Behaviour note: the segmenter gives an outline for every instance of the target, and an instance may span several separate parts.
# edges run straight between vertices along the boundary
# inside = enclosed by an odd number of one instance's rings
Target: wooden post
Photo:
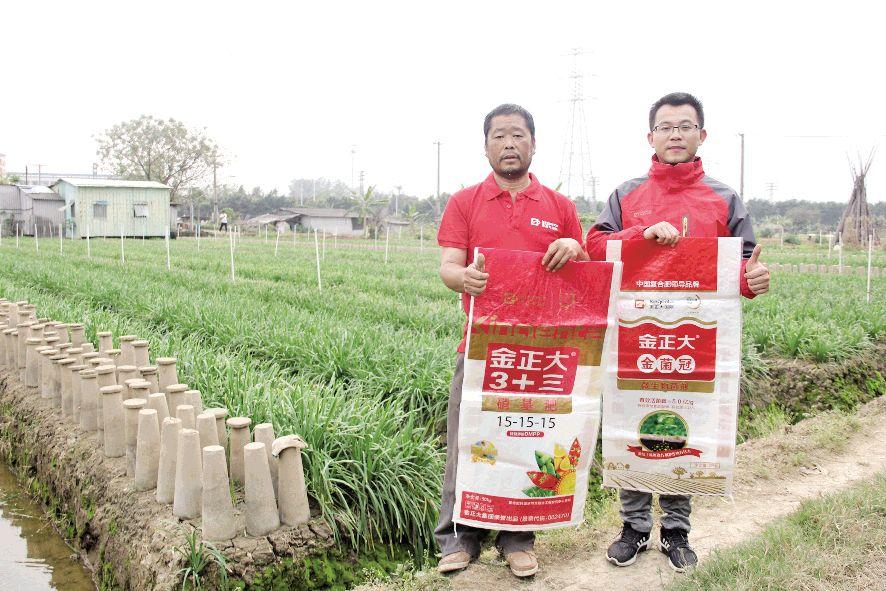
[[[318,287],[318,291],[322,291],[321,275],[320,270],[320,254],[318,237],[318,233],[315,228],[314,233],[315,249],[316,261],[317,275]]]

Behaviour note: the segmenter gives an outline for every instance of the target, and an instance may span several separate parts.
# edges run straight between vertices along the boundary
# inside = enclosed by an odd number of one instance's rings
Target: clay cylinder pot
[[[200,516],[202,501],[202,460],[199,439],[199,433],[193,429],[182,429],[178,443],[176,466],[175,491],[173,506],[173,514],[179,518],[190,519]]]
[[[269,534],[280,526],[279,514],[270,473],[265,445],[260,442],[245,444],[244,449],[246,520],[248,534],[254,536],[263,536]]]
[[[80,372],[81,388],[81,402],[80,427],[88,432],[93,432],[97,430],[97,411],[99,391],[97,381],[97,375],[94,369],[87,369]]]
[[[103,352],[110,349],[114,349],[113,342],[113,333],[109,331],[103,331],[97,333],[99,344],[98,352]]]
[[[301,450],[307,447],[304,441],[296,435],[288,435],[275,440],[273,445],[272,454],[279,459],[279,473],[278,502],[282,524],[290,526],[295,526],[308,521],[310,517],[310,512],[305,483],[301,454]]]
[[[161,391],[165,392],[167,396],[167,401],[170,411],[170,413],[177,416],[177,410],[178,406],[183,405],[190,404],[190,403],[185,393],[188,389],[187,384],[175,384],[169,385],[164,389],[161,381]]]
[[[74,347],[80,347],[85,341],[85,329],[83,324],[79,323],[73,323],[68,326],[69,339]]]
[[[134,361],[133,365],[137,367],[146,366],[150,364],[149,357],[149,342],[146,340],[136,340],[131,343],[134,352],[132,353]]]
[[[230,492],[230,486],[224,447],[216,445],[204,446],[202,451],[203,465],[202,516],[202,531],[204,539],[216,542],[230,540],[237,535],[234,517],[234,510]]]
[[[180,419],[168,417],[164,420],[161,430],[161,448],[156,496],[157,502],[164,504],[172,504],[174,500],[175,490],[176,466],[178,451],[178,445],[182,428]]]
[[[244,484],[244,454],[243,450],[246,445],[251,442],[251,436],[249,428],[252,422],[250,418],[246,417],[234,417],[227,419],[227,424],[231,429],[229,437],[230,472],[231,478],[236,484]]]
[[[143,380],[147,381],[151,385],[150,392],[153,393],[161,392],[159,385],[158,370],[157,366],[149,365],[137,368]]]
[[[172,385],[179,383],[176,366],[176,358],[170,357],[162,357],[156,359],[156,364],[158,368],[159,376],[159,386],[160,390],[168,393],[167,388]]]
[[[136,456],[139,413],[145,406],[146,400],[138,398],[131,398],[123,402],[124,414],[124,433],[126,452],[126,456],[127,476],[131,478],[135,476],[135,466]]]
[[[136,449],[135,486],[136,491],[147,491],[155,488],[157,484],[160,450],[160,435],[156,410],[152,409],[141,409],[139,413],[139,418]]]
[[[114,458],[124,456],[126,451],[125,438],[125,423],[122,400],[122,386],[114,385],[101,388],[100,393],[102,401],[104,423],[105,425],[103,442],[104,456]]]
[[[139,338],[135,335],[124,335],[119,337],[120,359],[120,363],[124,365],[138,365],[135,363],[134,350],[131,344]]]

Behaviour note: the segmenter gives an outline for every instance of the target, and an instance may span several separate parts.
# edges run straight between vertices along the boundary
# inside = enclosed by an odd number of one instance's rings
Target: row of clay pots
[[[87,432],[96,432],[106,457],[126,457],[126,475],[133,478],[136,491],[154,490],[157,502],[173,505],[173,514],[185,520],[202,516],[204,539],[215,541],[227,540],[237,536],[229,481],[245,486],[246,531],[250,535],[265,535],[282,525],[297,525],[310,519],[300,450],[306,445],[297,435],[275,438],[271,423],[255,425],[254,443],[250,432],[251,418],[241,417],[226,418],[229,412],[223,408],[204,409],[200,392],[178,382],[176,358],[158,358],[155,365],[149,365],[149,343],[130,334],[119,337],[120,349],[114,349],[111,332],[98,332],[99,350],[85,340],[83,324],[66,324],[36,318],[35,308],[22,301],[13,303],[0,299],[0,326],[7,325],[0,336],[0,364],[18,370],[23,382],[42,398],[50,399],[63,416]],[[226,457],[226,446],[230,451],[230,463]]]

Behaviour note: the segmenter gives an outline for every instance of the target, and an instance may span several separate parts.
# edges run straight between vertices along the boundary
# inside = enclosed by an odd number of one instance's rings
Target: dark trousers
[[[652,512],[652,493],[622,489],[619,492],[621,504],[621,519],[635,530],[645,532],[651,531],[653,525]],[[681,529],[686,531],[690,530],[691,497],[683,495],[667,495],[661,494],[659,498],[659,503],[664,513],[661,519],[661,526],[668,529]]]
[[[438,523],[434,534],[443,556],[463,550],[473,557],[479,555],[482,542],[491,530],[464,525],[455,525],[453,521],[458,453],[459,417],[464,371],[464,354],[458,353],[448,404],[447,427],[447,452]],[[535,532],[516,532],[500,531],[496,540],[496,547],[505,555],[511,552],[530,550],[534,547]]]

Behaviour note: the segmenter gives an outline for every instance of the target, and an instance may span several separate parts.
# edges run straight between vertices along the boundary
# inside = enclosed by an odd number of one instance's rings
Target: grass
[[[4,240],[0,246],[0,296],[34,302],[44,317],[87,323],[87,336],[95,342],[97,329],[149,339],[153,356],[177,356],[181,380],[202,392],[206,406],[225,406],[231,413],[274,424],[275,434],[300,433],[311,447],[304,461],[309,493],[340,541],[359,548],[378,543],[404,543],[416,549],[431,548],[443,462],[441,439],[455,348],[464,318],[456,298],[437,278],[438,252],[428,241],[420,252],[417,240],[396,240],[385,265],[384,240],[340,240],[337,250],[329,238],[322,265],[323,291],[318,293],[313,243],[300,236],[296,245],[282,241],[276,258],[273,240],[245,239],[236,251],[237,281],[231,282],[227,241],[202,239],[199,253],[194,239],[171,241],[172,271],[167,272],[164,241],[126,240],[126,265],[119,264],[120,240],[92,239],[89,259],[84,241],[66,241],[61,256],[57,241],[41,240],[38,253],[32,239]],[[870,306],[863,304],[864,278],[787,274],[775,276],[772,294],[745,303],[744,378],[765,380],[768,356],[787,355],[819,360],[848,358],[883,338],[886,309],[879,299]],[[776,417],[768,417],[747,428],[761,434]],[[877,278],[874,289],[881,293],[886,280]],[[607,499],[593,497],[592,510]]]
[[[754,591],[766,589],[792,591],[841,591],[853,589],[883,589],[882,567],[886,562],[886,475],[881,473],[871,481],[861,483],[846,491],[803,503],[798,511],[769,525],[759,537],[730,549],[716,553],[684,579],[668,587],[668,591]]]

